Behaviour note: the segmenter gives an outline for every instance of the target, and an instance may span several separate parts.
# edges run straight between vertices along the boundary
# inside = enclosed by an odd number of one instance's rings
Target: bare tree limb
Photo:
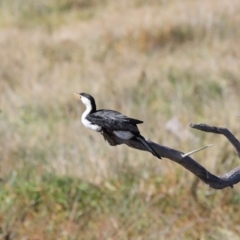
[[[211,188],[218,189],[223,189],[227,187],[233,188],[233,185],[240,182],[240,166],[232,170],[224,175],[220,177],[214,175],[208,171],[201,165],[188,155],[190,155],[198,151],[202,150],[208,146],[195,150],[185,154],[183,152],[155,143],[148,139],[146,140],[149,144],[161,157],[169,159],[181,165],[195,175],[205,183],[208,184]],[[237,151],[237,152],[240,157],[240,143],[235,137],[228,129],[209,126],[205,124],[190,124],[190,127],[203,131],[208,132],[219,134],[222,134],[230,141]],[[146,151],[145,147],[140,142],[133,139],[127,140],[122,140],[118,138],[112,134],[107,132],[102,132],[103,135],[106,141],[108,141],[110,145],[114,146],[122,144],[125,144],[133,148]]]
[[[151,146],[158,154],[164,158],[167,158],[181,165],[195,175],[205,183],[209,185],[211,188],[218,189],[223,189],[227,187],[233,188],[233,185],[240,182],[240,166],[232,170],[224,175],[220,177],[214,175],[208,171],[201,165],[189,156],[185,156],[183,152],[163,146],[153,142],[148,139],[147,141]],[[235,137],[228,129],[224,128],[211,127],[205,124],[191,124],[190,127],[197,129],[202,131],[215,133],[222,134],[230,141],[237,151],[240,157],[240,143]],[[129,140],[126,142],[122,142],[135,149],[144,150],[140,143],[133,140]],[[123,143],[118,143],[121,144]]]
[[[225,136],[232,144],[235,148],[237,151],[239,157],[240,155],[240,143],[230,131],[226,128],[220,128],[213,126],[209,126],[205,124],[190,124],[190,127],[206,132],[209,132],[217,134],[221,134]]]

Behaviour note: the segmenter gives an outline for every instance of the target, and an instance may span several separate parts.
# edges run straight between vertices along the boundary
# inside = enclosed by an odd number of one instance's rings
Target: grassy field
[[[2,0],[0,4],[0,155],[1,164],[0,217],[0,239],[48,240],[95,240],[128,240],[163,240],[188,239],[211,240],[240,239],[239,211],[240,197],[240,185],[220,191],[212,190],[179,165],[166,159],[160,161],[151,154],[131,149],[126,146],[110,147],[100,135],[83,127],[80,121],[84,106],[73,96],[73,92],[87,92],[94,96],[99,108],[115,109],[145,122],[140,126],[141,134],[158,143],[185,152],[212,143],[212,147],[193,156],[196,160],[214,174],[221,175],[239,165],[239,158],[230,144],[222,136],[198,132],[189,128],[189,124],[203,122],[211,125],[228,127],[238,137],[240,122],[238,116],[240,112],[239,96],[240,88],[240,2],[236,0],[204,0],[200,1],[154,0],[111,1],[107,0]]]

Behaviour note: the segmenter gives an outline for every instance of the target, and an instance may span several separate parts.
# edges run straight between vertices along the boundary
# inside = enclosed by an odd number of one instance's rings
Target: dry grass
[[[168,160],[158,161],[149,154],[122,146],[115,148],[108,146],[99,135],[84,128],[80,122],[80,116],[84,108],[73,96],[72,92],[81,91],[90,93],[96,98],[99,108],[116,109],[133,117],[144,120],[145,124],[140,127],[143,135],[166,146],[186,151],[214,142],[214,147],[196,155],[196,159],[211,171],[220,175],[239,164],[235,152],[223,137],[197,132],[188,128],[190,122],[203,122],[214,125],[227,127],[237,134],[238,127],[240,76],[239,40],[240,32],[239,1],[177,1],[135,0],[130,2],[125,0],[117,1],[74,0],[68,1],[24,1],[12,0],[0,2],[0,49],[0,140],[2,187],[0,195],[0,218],[2,238],[25,239],[222,239],[239,239],[240,229],[238,225],[239,186],[218,192],[210,190],[184,169]],[[180,131],[169,131],[166,125],[172,118],[178,118]]]

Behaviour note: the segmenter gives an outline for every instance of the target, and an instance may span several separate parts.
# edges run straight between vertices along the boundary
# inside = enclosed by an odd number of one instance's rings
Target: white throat
[[[89,120],[86,119],[87,115],[91,112],[92,108],[92,107],[89,101],[85,102],[87,101],[83,101],[84,105],[85,103],[86,109],[82,115],[81,120],[83,125],[87,128],[89,128],[95,131],[99,131],[98,132],[102,130],[102,127],[97,125],[92,124]]]
[[[82,117],[82,122],[84,118],[85,120],[87,116],[90,112],[91,112],[92,108],[90,104],[85,104],[86,108],[87,109],[83,112]]]

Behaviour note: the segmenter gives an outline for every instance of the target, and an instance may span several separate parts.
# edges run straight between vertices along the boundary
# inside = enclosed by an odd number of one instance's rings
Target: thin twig
[[[183,158],[187,156],[189,156],[195,153],[205,149],[213,145],[214,144],[209,144],[209,145],[196,149],[184,154],[182,154],[182,156]]]

